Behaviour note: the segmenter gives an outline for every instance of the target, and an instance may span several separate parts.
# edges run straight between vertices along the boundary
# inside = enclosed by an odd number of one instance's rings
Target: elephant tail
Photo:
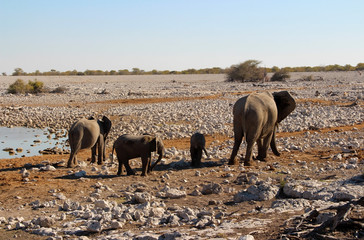
[[[111,154],[111,163],[113,163],[114,151],[115,147],[115,143],[114,142]]]

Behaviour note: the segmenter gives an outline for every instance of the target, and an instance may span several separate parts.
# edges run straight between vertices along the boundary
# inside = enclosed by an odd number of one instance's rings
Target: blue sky
[[[251,59],[260,60],[263,66],[269,67],[276,66],[280,67],[311,66],[338,64],[343,65],[348,64],[355,65],[360,62],[364,62],[364,0],[307,0],[303,1],[287,0],[165,0],[18,0],[0,0],[0,73],[5,72],[10,75],[18,66],[26,72],[57,70],[61,71],[74,70],[83,71],[87,69],[98,70],[114,70],[138,68],[149,71],[154,69],[161,70],[181,70],[193,68],[227,67]]]

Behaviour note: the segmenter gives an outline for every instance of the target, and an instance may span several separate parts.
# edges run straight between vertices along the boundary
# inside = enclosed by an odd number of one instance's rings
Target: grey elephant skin
[[[91,161],[93,164],[96,160],[96,155],[98,155],[98,164],[102,164],[105,159],[105,150],[106,146],[105,142],[110,131],[112,124],[110,120],[105,116],[103,116],[102,120],[98,120],[91,117],[87,119],[83,118],[74,123],[71,127],[69,131],[69,142],[71,150],[70,157],[68,161],[68,167],[72,167],[77,161],[76,156],[78,152],[82,149],[87,149],[91,148]]]
[[[134,170],[130,167],[129,163],[129,159],[137,158],[140,157],[142,161],[142,176],[147,176],[148,172],[149,174],[157,164],[161,160],[165,153],[164,145],[160,137],[155,136],[151,135],[137,135],[123,134],[114,142],[112,152],[116,151],[117,158],[119,163],[117,175],[121,175],[122,171],[122,167],[124,164],[128,175],[135,175]],[[151,152],[157,152],[159,156],[156,162],[151,166]]]
[[[296,102],[289,92],[285,91],[272,93],[268,92],[253,93],[238,100],[234,105],[233,109],[234,145],[231,156],[229,161],[229,165],[239,164],[235,159],[244,135],[247,143],[246,155],[244,161],[244,165],[251,166],[252,152],[255,141],[258,146],[258,153],[257,160],[266,161],[267,151],[270,145],[273,152],[276,156],[280,155],[277,149],[275,141],[275,134],[279,123],[289,115],[296,108]]]
[[[190,143],[191,164],[191,166],[196,167],[201,165],[202,153],[203,150],[208,158],[208,154],[205,148],[205,143],[206,143],[204,135],[198,132],[196,132],[191,136]]]

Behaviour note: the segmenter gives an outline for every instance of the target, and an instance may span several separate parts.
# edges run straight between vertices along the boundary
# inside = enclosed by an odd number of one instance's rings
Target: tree
[[[254,60],[249,60],[237,65],[232,65],[228,71],[227,74],[227,81],[249,82],[254,82],[261,81],[264,79],[265,75],[265,71],[263,68],[259,67],[260,61]]]
[[[290,78],[290,76],[287,71],[283,70],[278,70],[280,71],[275,72],[271,78],[270,81],[284,81],[288,78]]]
[[[364,70],[364,63],[358,63],[356,67],[356,70]]]
[[[23,68],[15,68],[13,74],[11,75],[15,76],[19,76],[26,75],[26,73],[21,69]]]
[[[133,68],[132,70],[132,74],[137,75],[143,74],[144,72],[145,71],[138,69],[140,68]]]

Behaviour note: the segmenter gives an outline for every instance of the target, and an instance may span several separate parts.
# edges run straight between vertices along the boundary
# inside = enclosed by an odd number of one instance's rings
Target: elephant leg
[[[260,140],[261,144],[261,146],[258,145],[258,154],[257,159],[261,161],[266,161],[267,153],[269,147],[270,141],[271,143],[272,134],[267,135],[269,136],[264,137],[266,138]]]
[[[196,164],[196,152],[195,148],[191,147],[190,148],[191,162],[191,166],[195,166]]]
[[[262,151],[263,147],[263,139],[261,138],[256,141],[258,148],[258,156],[256,157],[252,156],[253,159],[255,160],[259,160],[259,159],[261,156]]]
[[[135,175],[135,171],[130,167],[129,163],[129,159],[125,159],[124,157],[123,161],[122,161],[126,169],[127,173],[127,175]]]
[[[76,163],[74,162],[76,158],[76,154],[74,150],[73,152],[72,149],[70,155],[67,166],[69,168],[71,167]]]
[[[122,161],[119,160],[118,162],[119,162],[118,168],[117,175],[121,175],[122,171],[122,167],[123,165]]]
[[[148,157],[148,164],[149,162],[147,169],[147,173],[150,173],[152,170],[151,165],[151,161],[152,161],[151,157]]]
[[[197,151],[196,164],[198,166],[202,165],[201,164],[202,153],[202,149],[198,149]]]
[[[77,163],[77,155],[75,154],[73,159],[75,166]]]
[[[235,131],[234,129],[234,144],[233,149],[231,154],[230,159],[228,164],[231,165],[237,165],[238,163],[235,159],[236,156],[240,147],[243,137],[244,134],[241,128],[240,131]]]
[[[122,156],[120,156],[120,155],[117,151],[117,155],[118,161],[119,162],[117,175],[121,175],[122,174],[123,162]]]
[[[96,157],[97,151],[96,153],[98,144],[97,142],[91,149],[91,163],[95,163],[96,161]]]
[[[100,135],[99,140],[97,146],[98,144],[98,165],[101,165],[104,160],[105,153],[104,152],[104,140],[102,135]]]
[[[252,156],[252,152],[254,144],[254,141],[248,141],[247,144],[246,154],[244,162],[245,167],[246,166],[251,166],[252,164],[251,165]]]
[[[142,164],[142,172],[141,176],[147,176],[147,172],[150,164],[149,161],[150,160],[149,156],[143,156],[142,158],[141,156]]]

